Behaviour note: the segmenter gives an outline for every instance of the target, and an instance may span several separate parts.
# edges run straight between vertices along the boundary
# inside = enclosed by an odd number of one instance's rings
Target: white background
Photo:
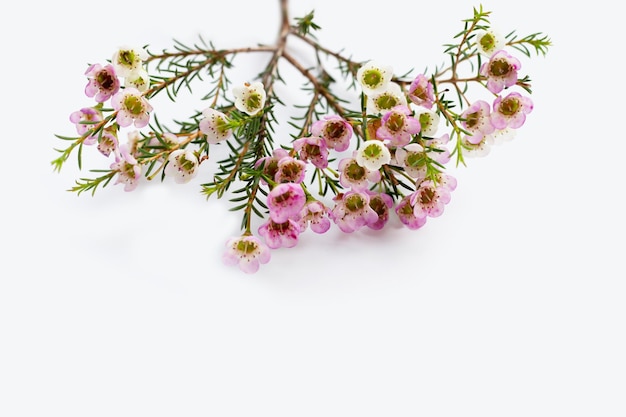
[[[313,416],[499,416],[626,416],[626,323],[624,255],[624,159],[622,33],[617,11],[606,1],[564,6],[541,0],[482,3],[502,31],[517,30],[520,35],[545,31],[555,43],[545,58],[522,59],[522,71],[533,79],[535,109],[514,141],[454,172],[459,184],[444,215],[415,232],[393,226],[381,232],[305,234],[296,248],[274,251],[272,261],[252,276],[220,263],[224,242],[239,232],[239,218],[224,200],[205,200],[197,184],[149,183],[129,194],[113,184],[91,196],[66,192],[77,178],[90,174],[78,171],[73,157],[59,174],[52,171],[53,148],[64,146],[53,134],[74,134],[68,114],[92,102],[83,95],[86,64],[106,61],[118,46],[150,44],[156,50],[170,47],[172,38],[192,43],[200,33],[221,48],[274,42],[278,28],[278,1],[179,2],[81,2],[64,0],[37,5],[19,1],[3,12],[0,34],[2,41],[2,221],[0,267],[0,417]],[[291,16],[300,16],[315,8],[321,42],[334,51],[343,49],[357,60],[377,59],[392,64],[398,73],[438,65],[444,61],[442,44],[449,43],[478,4],[459,0],[444,2],[385,2],[293,0]],[[308,52],[293,42],[294,53],[306,60]],[[289,92],[297,97],[297,83]]]

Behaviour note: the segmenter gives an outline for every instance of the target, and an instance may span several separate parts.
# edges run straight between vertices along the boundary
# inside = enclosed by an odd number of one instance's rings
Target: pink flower
[[[410,85],[408,94],[409,98],[414,104],[430,109],[433,105],[435,100],[434,95],[434,89],[432,84],[430,80],[426,78],[424,74],[419,74]]]
[[[116,154],[116,162],[110,165],[110,169],[119,172],[115,184],[124,183],[124,191],[132,191],[137,187],[141,174],[141,165],[139,165],[137,161],[130,152],[129,148],[126,144],[121,146],[120,146],[118,154]]]
[[[232,131],[228,126],[228,119],[224,113],[209,107],[202,111],[204,118],[199,121],[199,128],[207,137],[206,139],[209,144],[215,144],[227,139],[232,135]]]
[[[336,203],[330,214],[333,221],[337,224],[341,231],[348,233],[354,232],[362,227],[375,223],[379,220],[378,213],[371,208],[369,194],[365,192],[350,191],[342,195],[339,195],[336,199]]]
[[[427,159],[425,151],[423,147],[415,142],[395,150],[395,156],[397,165],[404,168],[405,172],[411,177],[420,181],[426,177],[427,169],[426,162],[427,164]]]
[[[496,98],[493,104],[493,111],[491,114],[491,119],[494,126],[498,129],[510,128],[515,129],[520,127],[524,124],[526,117],[533,109],[533,103],[530,98],[525,97],[518,93],[512,92],[504,98],[500,96]]]
[[[329,230],[331,224],[328,215],[328,208],[318,201],[309,201],[303,208],[300,213],[299,218],[300,227],[302,232],[306,230],[307,226],[310,225],[312,231],[319,234],[324,233]]]
[[[370,196],[369,206],[377,213],[378,219],[374,222],[367,225],[370,228],[374,230],[379,230],[383,228],[387,222],[389,218],[389,211],[393,206],[393,199],[388,194],[384,193],[378,193],[372,192],[368,190],[368,193]]]
[[[165,175],[173,177],[177,184],[183,184],[187,183],[196,176],[198,172],[199,162],[197,157],[191,149],[178,149],[172,152],[171,152],[168,158],[168,162],[164,170]]]
[[[467,138],[468,143],[476,144],[480,143],[485,135],[492,133],[495,129],[492,123],[490,112],[491,107],[485,100],[478,100],[470,106],[462,113],[461,118],[462,118],[461,125],[469,134]]]
[[[447,164],[451,158],[451,154],[449,150],[446,146],[449,143],[450,137],[448,133],[446,133],[438,138],[434,138],[431,140],[427,141],[427,145],[428,155],[431,159],[440,164],[443,165]]]
[[[337,115],[328,115],[323,120],[319,120],[313,123],[311,127],[311,133],[313,136],[322,137],[329,149],[333,149],[339,152],[344,151],[349,147],[350,141],[353,134],[353,128],[349,122]]]
[[[136,88],[127,88],[112,96],[111,103],[113,107],[117,112],[116,120],[119,126],[126,127],[134,123],[134,127],[141,128],[149,123],[150,117],[149,113],[154,109],[152,107],[148,102]]]
[[[281,223],[274,222],[270,218],[267,222],[260,226],[258,230],[259,235],[265,238],[266,243],[270,249],[276,249],[281,247],[290,248],[296,246],[300,232],[300,224],[291,219]]]
[[[410,197],[410,203],[414,208],[415,217],[422,217],[426,216],[431,217],[437,217],[443,214],[445,204],[449,203],[451,199],[451,189],[444,184],[434,184],[431,180],[427,180],[420,183],[417,189]]]
[[[328,166],[328,148],[324,139],[317,136],[311,136],[307,137],[303,137],[298,139],[293,142],[293,147],[296,152],[298,152],[300,159],[304,161],[309,161],[318,168],[323,169]]]
[[[282,183],[275,186],[269,193],[267,197],[267,205],[269,209],[269,214],[272,220],[277,223],[283,223],[292,217],[296,219],[306,202],[306,197],[304,191],[300,185],[295,183]]]
[[[116,152],[118,148],[118,141],[115,130],[106,128],[102,131],[102,135],[99,139],[98,145],[97,147],[100,153],[108,157],[112,152]]]
[[[225,264],[231,266],[238,265],[241,270],[246,273],[253,273],[258,271],[260,264],[265,264],[269,261],[271,256],[270,249],[261,242],[257,237],[249,235],[231,238],[226,243],[226,250],[223,255],[222,259]]]
[[[340,160],[338,167],[340,174],[339,180],[341,185],[345,188],[351,188],[354,190],[364,190],[369,188],[370,184],[378,182],[381,178],[381,174],[379,170],[372,171],[367,168],[360,165],[354,156],[350,158],[344,158]]]
[[[289,182],[296,183],[300,183],[304,180],[306,172],[306,164],[305,162],[294,158],[290,156],[287,156],[280,159],[277,164],[277,171],[274,178],[276,182],[281,183]]]
[[[403,198],[395,207],[395,211],[400,221],[408,228],[412,230],[416,230],[424,226],[427,220],[427,216],[420,213],[420,216],[416,215],[413,205],[411,203],[411,195],[410,195]]]
[[[421,128],[420,121],[411,116],[412,112],[407,105],[399,105],[384,113],[381,119],[381,126],[377,129],[376,136],[383,140],[387,140],[391,146],[404,146],[410,143],[413,135],[419,133]]]
[[[488,62],[481,65],[480,72],[481,75],[487,78],[487,89],[493,93],[496,94],[500,93],[504,88],[512,86],[516,84],[518,77],[518,71],[521,67],[520,61],[503,50],[499,50],[492,55]]]
[[[70,116],[70,121],[75,124],[76,130],[79,135],[83,136],[95,126],[93,125],[103,120],[100,111],[90,107],[86,107],[74,112]],[[97,135],[90,135],[84,139],[83,144],[86,145],[92,145],[97,142]]]
[[[95,100],[100,103],[104,102],[119,91],[120,87],[120,82],[113,67],[110,63],[103,67],[99,64],[94,64],[89,66],[85,74],[89,80],[85,88],[85,94],[89,97],[95,97]]]

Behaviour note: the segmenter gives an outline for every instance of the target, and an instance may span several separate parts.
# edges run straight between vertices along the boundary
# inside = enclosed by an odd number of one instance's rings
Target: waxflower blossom
[[[361,166],[371,171],[377,171],[384,165],[389,163],[391,159],[391,155],[389,150],[381,140],[370,140],[365,142],[361,148],[356,153],[355,158],[357,163]]]
[[[259,238],[251,235],[245,235],[240,237],[233,237],[226,242],[226,249],[222,258],[224,264],[231,266],[238,265],[241,270],[246,273],[254,273],[258,271],[260,264],[264,264],[268,263],[271,257],[271,253],[269,248],[261,242]]]
[[[268,193],[267,200],[267,204],[269,211],[270,218],[277,223],[282,223],[291,218],[296,218],[306,203],[306,197],[301,185],[294,183],[282,183],[277,185]]]
[[[483,76],[487,78],[487,89],[494,94],[498,94],[505,88],[515,85],[518,78],[518,71],[521,67],[521,64],[519,60],[503,50],[499,50],[491,56],[490,60],[482,64],[479,72]]]
[[[287,156],[280,159],[277,164],[277,170],[274,177],[274,180],[279,183],[291,182],[294,183],[301,183],[305,179],[306,169],[306,164],[304,161],[296,159],[290,156]]]
[[[378,214],[370,205],[370,198],[368,192],[352,191],[346,193],[337,197],[335,205],[330,213],[331,218],[340,229],[342,231],[346,233],[351,233],[363,227],[376,222],[379,220]]]
[[[526,115],[530,113],[533,109],[533,103],[531,99],[516,92],[513,92],[503,98],[499,95],[494,101],[493,106],[493,110],[491,114],[491,121],[495,128],[500,129],[509,128],[516,129],[522,126],[526,119]]]
[[[328,165],[328,148],[324,139],[316,136],[309,136],[307,137],[299,138],[293,142],[293,149],[298,153],[301,160],[305,161],[309,161],[316,167],[322,169],[326,168]]]
[[[242,86],[237,86],[232,89],[232,92],[235,98],[235,106],[238,110],[248,114],[248,115],[253,116],[259,113],[264,108],[266,99],[266,94],[263,83],[259,82],[252,83],[246,83]]]
[[[328,217],[328,209],[324,204],[318,201],[308,201],[302,209],[299,215],[299,223],[301,232],[305,231],[309,225],[313,232],[320,234],[324,233],[329,230],[331,223]]]
[[[494,145],[500,145],[506,142],[508,142],[515,138],[516,134],[516,130],[509,127],[501,129],[497,129],[491,134],[485,136],[485,139]]]
[[[355,158],[356,152],[353,157],[345,158],[339,161],[338,167],[340,174],[339,180],[341,185],[346,188],[350,188],[354,190],[366,190],[373,183],[379,182],[381,178],[381,174],[379,170],[371,170],[359,164]]]
[[[228,124],[229,121],[227,117],[224,113],[210,107],[203,110],[202,113],[204,117],[199,122],[199,127],[202,133],[206,134],[206,139],[209,144],[215,144],[227,139],[232,136],[232,131]]]
[[[403,146],[408,144],[411,140],[413,135],[420,132],[421,126],[418,120],[411,116],[412,112],[407,105],[398,105],[385,113],[381,120],[381,126],[377,129],[376,134],[377,138],[388,141],[390,146]]]
[[[89,66],[85,73],[88,79],[88,82],[85,88],[85,94],[89,97],[93,97],[98,103],[102,103],[108,100],[110,97],[118,92],[120,88],[120,82],[116,74],[114,67],[110,64],[103,66],[99,64],[94,64]]]
[[[141,48],[127,47],[121,47],[114,53],[111,61],[117,73],[120,77],[128,77],[138,72],[142,67],[143,61],[147,59],[148,55],[145,49]]]
[[[419,120],[420,126],[420,132],[423,137],[433,137],[437,133],[439,126],[440,120],[440,116],[433,110],[422,107],[418,107],[414,113],[414,117]]]
[[[412,82],[409,88],[408,95],[410,101],[416,105],[424,107],[430,109],[434,104],[435,99],[434,96],[434,88],[431,81],[423,74],[419,74]]]
[[[393,75],[393,69],[391,66],[381,65],[375,61],[370,61],[361,66],[357,72],[356,78],[360,84],[365,94],[369,96],[370,95],[378,93],[385,89],[391,80]]]
[[[490,138],[493,134],[490,135],[485,135],[480,142],[475,144],[470,142],[469,139],[472,137],[466,135],[461,138],[461,143],[463,150],[463,156],[475,158],[487,156],[490,152],[494,141]]]
[[[199,164],[198,158],[193,151],[186,149],[178,149],[169,154],[167,166],[165,168],[165,174],[174,177],[175,182],[179,184],[183,184],[187,183],[197,175],[197,171]]]
[[[427,216],[421,213],[417,215],[411,202],[412,198],[412,194],[402,198],[396,205],[395,210],[396,214],[398,218],[404,226],[411,230],[416,230],[422,227],[426,224],[427,220]]]
[[[417,190],[411,194],[410,202],[414,209],[415,217],[421,217],[425,216],[432,217],[437,217],[443,214],[445,205],[451,201],[451,190],[447,185],[437,184],[430,180],[425,180],[420,183]]]
[[[368,193],[370,196],[369,206],[377,213],[378,219],[375,221],[367,224],[367,227],[374,230],[381,230],[389,220],[389,212],[393,205],[393,199],[388,194],[384,193],[376,193],[368,190]]]
[[[407,99],[399,84],[390,81],[385,88],[368,96],[366,108],[367,113],[373,115],[385,112],[399,105],[407,105]]]
[[[290,248],[296,246],[298,241],[298,237],[300,233],[300,227],[299,223],[291,219],[281,223],[274,222],[271,218],[269,220],[259,227],[258,232],[265,240],[265,242],[270,249],[277,249],[281,247]]]
[[[103,130],[98,140],[97,148],[101,154],[107,157],[118,149],[118,145],[119,145],[115,130],[114,130],[108,128]]]
[[[131,153],[127,144],[125,144],[120,146],[116,155],[116,160],[110,167],[110,169],[118,173],[115,184],[124,184],[124,191],[130,192],[134,190],[138,185],[142,170],[140,165]]]
[[[481,54],[487,57],[491,57],[495,52],[504,48],[505,44],[505,38],[501,34],[501,33],[493,28],[483,29],[477,30],[475,35],[476,45],[478,49]]]
[[[344,151],[348,149],[353,133],[353,128],[351,124],[341,117],[337,115],[324,116],[324,119],[314,122],[311,127],[311,132],[312,136],[322,137],[329,149],[333,149],[339,152]]]
[[[480,143],[485,135],[492,133],[495,129],[492,122],[491,115],[491,107],[485,100],[478,100],[468,107],[461,115],[461,126],[468,132],[467,139],[468,143],[476,144]]]
[[[146,70],[142,68],[139,68],[134,72],[125,77],[124,83],[125,87],[132,87],[138,90],[143,93],[149,89],[150,85],[150,80],[149,75]]]
[[[86,135],[93,128],[95,124],[102,121],[102,116],[99,110],[89,107],[83,108],[70,114],[70,121],[75,124],[77,133],[82,137]],[[91,145],[97,142],[97,135],[92,134],[87,136],[82,143],[85,145]]]
[[[136,88],[126,88],[112,97],[111,102],[114,109],[118,112],[116,118],[117,123],[122,127],[126,127],[132,124],[137,128],[141,128],[145,126],[149,123],[150,118],[149,114],[153,109],[149,102],[148,102]]]
[[[420,145],[416,143],[412,143],[410,144],[395,150],[395,161],[399,167],[403,167],[405,171],[410,177],[419,180],[423,180],[426,176],[427,171],[426,162],[426,156],[425,149]]]

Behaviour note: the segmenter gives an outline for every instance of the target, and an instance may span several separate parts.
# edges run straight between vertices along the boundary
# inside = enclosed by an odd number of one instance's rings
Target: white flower
[[[505,44],[505,38],[496,30],[492,28],[487,29],[489,30],[476,30],[476,44],[478,49],[480,53],[487,57],[491,57],[495,52],[504,48]]]
[[[485,136],[488,142],[490,142],[494,145],[499,145],[503,143],[511,141],[516,136],[516,130],[511,128],[507,127],[503,129],[497,129],[492,133]]]
[[[385,88],[373,94],[368,96],[367,103],[367,114],[373,114],[384,113],[399,105],[407,105],[407,99],[401,87],[397,83],[389,82]]]
[[[416,106],[414,117],[419,120],[421,127],[421,132],[422,136],[429,137],[433,137],[437,132],[439,125],[440,120],[440,116],[434,111],[420,106]]]
[[[395,152],[395,157],[399,166],[404,167],[406,174],[419,181],[425,178],[427,173],[426,162],[426,156],[423,147],[415,142],[404,147],[397,148]]]
[[[235,97],[235,105],[237,109],[252,116],[256,114],[264,108],[266,97],[266,93],[263,84],[260,82],[246,83],[242,86],[232,88],[232,92]]]
[[[125,87],[133,87],[143,93],[143,92],[147,91],[150,85],[150,81],[149,76],[146,70],[140,67],[125,78]]]
[[[207,137],[207,143],[214,144],[229,138],[232,134],[232,130],[228,126],[228,120],[225,114],[212,108],[206,108],[202,113],[204,117],[199,123],[199,128]]]
[[[367,140],[364,144],[356,153],[355,158],[359,165],[371,171],[377,171],[384,165],[389,163],[391,159],[391,155],[389,150],[382,141],[376,140]]]
[[[183,184],[188,182],[197,175],[197,169],[199,165],[198,159],[192,150],[178,149],[170,154],[168,158],[168,163],[165,168],[165,174],[174,177],[176,183]]]
[[[374,61],[370,61],[361,66],[357,72],[356,78],[361,85],[364,93],[369,96],[369,95],[377,93],[385,89],[392,78],[393,74],[393,70],[391,66],[384,66]]]
[[[112,58],[112,64],[115,69],[117,75],[121,77],[127,77],[142,68],[142,64],[149,56],[146,50],[142,48],[124,47],[120,47],[114,54]]]

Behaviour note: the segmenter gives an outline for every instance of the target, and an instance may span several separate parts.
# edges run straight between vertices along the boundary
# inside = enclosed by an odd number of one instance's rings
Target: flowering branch
[[[73,153],[81,170],[83,148],[94,146],[104,158],[111,159],[107,168],[91,169],[95,178],[80,178],[69,191],[93,193],[113,182],[132,192],[144,179],[187,183],[197,176],[200,164],[212,164],[216,171],[199,186],[207,199],[228,197],[233,211],[242,212],[241,234],[228,240],[223,258],[226,264],[238,265],[244,272],[254,272],[270,259],[270,250],[294,247],[305,230],[323,234],[334,225],[343,232],[352,233],[365,227],[376,230],[383,229],[392,214],[409,229],[418,229],[443,213],[457,180],[446,172],[446,165],[456,158],[456,164],[465,164],[466,158],[487,155],[493,145],[511,139],[533,109],[530,77],[521,74],[521,62],[514,52],[527,56],[546,55],[551,40],[539,32],[518,38],[514,30],[504,37],[491,26],[489,11],[474,7],[472,17],[463,21],[463,28],[443,50],[449,63],[429,73],[397,75],[391,66],[375,61],[359,61],[319,44],[313,33],[322,29],[315,22],[313,12],[290,22],[288,0],[279,0],[281,18],[276,44],[220,50],[201,39],[191,47],[175,40],[172,49],[155,53],[148,48],[122,47],[103,63],[87,66],[85,94],[96,102],[73,112],[69,118],[76,130],[76,136],[55,135],[68,146],[56,150],[60,155],[52,161],[53,169],[59,172]],[[153,107],[153,98],[164,93],[172,102],[185,92],[193,97],[198,89],[197,102],[206,104],[170,129],[160,122]],[[302,78],[306,100],[299,104],[283,102],[275,87],[277,82],[285,83],[280,74],[281,65],[291,66]],[[238,56],[248,54],[268,55],[267,63],[256,76],[232,84],[229,76]],[[277,143],[273,137],[278,107],[297,109],[300,114],[285,122],[295,130],[290,140]],[[303,41],[315,58],[316,66],[307,68],[287,47],[290,36]],[[226,156],[215,159],[213,150],[226,150]],[[349,84],[347,89],[337,84],[340,77]],[[262,222],[254,231],[254,218]]]

